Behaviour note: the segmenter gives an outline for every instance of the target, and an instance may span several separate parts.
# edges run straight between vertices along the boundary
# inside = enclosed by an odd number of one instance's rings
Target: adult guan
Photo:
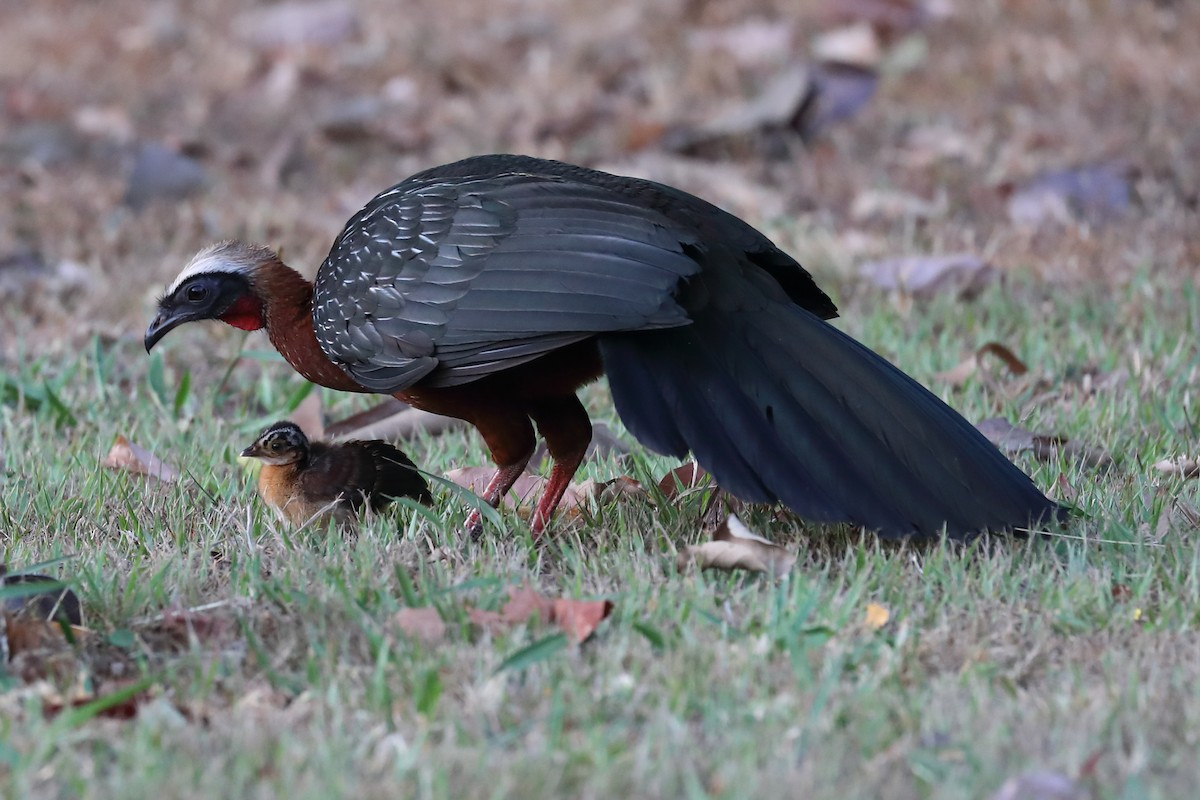
[[[956,412],[892,364],[825,321],[837,315],[835,305],[800,265],[749,224],[698,198],[669,186],[530,157],[488,154],[423,171],[379,194],[347,223],[311,284],[267,248],[240,242],[222,242],[198,253],[167,290],[144,337],[147,351],[178,324],[214,318],[247,330],[264,328],[277,350],[305,379],[338,390],[392,394],[415,406],[468,421],[479,430],[498,468],[483,497],[494,506],[526,467],[535,445],[534,424],[547,443],[554,467],[530,524],[537,533],[547,524],[585,453],[592,427],[575,391],[606,372],[617,412],[636,439],[655,451],[683,458],[690,450],[723,488],[749,502],[781,502],[809,521],[854,523],[888,536],[968,535],[977,531],[1029,525],[1061,515],[1061,509]]]

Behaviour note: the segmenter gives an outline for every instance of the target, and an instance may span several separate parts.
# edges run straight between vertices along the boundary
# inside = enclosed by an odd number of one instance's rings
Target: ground
[[[85,609],[75,644],[26,648],[0,670],[0,785],[5,796],[611,796],[1014,797],[1057,779],[1081,797],[1182,797],[1200,781],[1200,580],[1195,483],[1158,462],[1195,455],[1200,177],[1200,5],[1178,1],[984,2],[865,0],[814,2],[332,2],[274,5],[45,1],[0,9],[0,544],[10,570],[30,568],[67,580]],[[868,534],[813,526],[766,507],[746,510],[746,523],[799,556],[785,577],[677,570],[675,553],[706,538],[705,493],[617,499],[535,543],[521,518],[508,513],[477,542],[462,536],[463,496],[440,484],[433,512],[402,508],[351,536],[279,527],[258,502],[238,453],[265,423],[291,413],[307,389],[261,338],[211,324],[187,326],[148,358],[140,342],[156,296],[199,246],[234,236],[270,243],[311,276],[344,221],[373,194],[418,169],[478,152],[525,152],[668,180],[743,215],[801,260],[840,304],[842,326],[938,392],[972,421],[998,417],[1043,436],[1012,456],[1048,493],[1081,511],[1054,539],[994,538],[971,546],[883,544]],[[730,107],[743,114],[771,79],[828,51],[830,34],[857,26],[858,44],[838,54],[877,70],[876,93],[850,118],[797,135],[788,106],[723,138],[683,146]],[[485,629],[471,623],[468,608],[500,609],[509,588],[528,583],[549,597],[612,600],[613,614],[580,646],[540,622]],[[879,259],[964,253],[994,269],[979,291],[880,289]],[[677,463],[640,449],[621,429],[602,383],[583,393],[593,416],[614,426],[633,452],[589,461],[587,477],[631,476],[649,487]],[[455,432],[407,441],[405,449],[433,473],[486,461],[474,434]],[[118,433],[179,468],[183,479],[165,483],[101,465]],[[1018,376],[988,362],[965,379],[943,375],[989,341],[1004,344],[1029,370]],[[397,611],[436,605],[447,630],[427,640],[403,632]],[[332,420],[368,407],[367,399],[321,392]]]

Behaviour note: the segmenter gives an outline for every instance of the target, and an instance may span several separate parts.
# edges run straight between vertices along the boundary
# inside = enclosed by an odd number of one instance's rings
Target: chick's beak
[[[256,444],[253,444],[241,451],[240,456],[244,458],[253,458],[259,456],[260,452]]]

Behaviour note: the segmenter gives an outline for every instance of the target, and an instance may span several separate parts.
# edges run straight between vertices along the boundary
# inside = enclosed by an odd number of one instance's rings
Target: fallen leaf
[[[708,473],[694,461],[683,464],[667,473],[658,483],[658,487],[665,499],[672,500],[684,493],[700,486],[711,484],[708,480]]]
[[[919,299],[927,299],[946,293],[965,299],[972,299],[997,278],[997,271],[990,265],[973,254],[962,253],[938,256],[914,256],[888,259],[863,263],[859,269],[859,274],[880,289],[901,293]]]
[[[574,644],[581,644],[591,636],[599,625],[611,612],[614,606],[612,602],[607,600],[597,601],[586,601],[560,598],[553,602],[552,616],[555,623]]]
[[[1008,213],[1014,223],[1035,226],[1048,222],[1066,224],[1081,220],[1094,224],[1105,223],[1127,212],[1130,207],[1129,169],[1123,164],[1100,164],[1044,172],[1011,191],[1008,201]]]
[[[591,636],[601,621],[609,615],[614,607],[611,601],[604,600],[590,601],[562,598],[550,599],[526,585],[519,587],[508,587],[509,598],[499,612],[471,607],[467,609],[467,615],[472,624],[488,630],[496,630],[537,620],[543,624],[557,625],[573,643],[579,644]]]
[[[610,503],[622,497],[646,497],[646,492],[639,482],[628,476],[618,476],[617,478],[601,481],[590,479],[568,485],[559,508],[565,514],[579,514],[588,510],[592,501],[599,503]]]
[[[991,355],[997,358],[1007,366],[1009,373],[1015,376],[1020,376],[1028,373],[1028,367],[1006,346],[998,342],[990,342],[985,344],[957,365],[949,370],[936,374],[935,378],[956,387],[960,386],[978,371],[984,356]]]
[[[118,434],[111,449],[103,462],[104,467],[123,470],[133,473],[144,475],[165,482],[176,482],[180,476],[176,469],[140,446],[127,440],[123,435]]]
[[[1061,453],[1090,467],[1103,470],[1113,465],[1111,456],[1102,449],[1090,447],[1062,436],[1039,434],[1014,426],[1003,418],[988,418],[975,425],[996,447],[1009,456],[1030,452],[1039,460],[1050,462],[1057,461]]]
[[[310,440],[320,440],[324,438],[325,430],[320,392],[314,390],[309,393],[300,403],[288,418],[291,422],[295,423]]]
[[[553,621],[553,600],[544,597],[527,585],[520,587],[510,587],[508,600],[501,611],[501,615],[505,622],[514,624],[526,622],[535,617],[539,618],[543,623],[549,623]]]
[[[775,579],[790,571],[796,560],[796,555],[749,530],[735,515],[731,515],[713,532],[713,540],[699,545],[689,545],[677,558],[677,569],[682,572],[694,563],[702,569],[739,570],[768,573]]]
[[[1158,461],[1152,467],[1161,474],[1179,477],[1185,479],[1191,479],[1200,476],[1200,462],[1196,458],[1179,456]]]
[[[392,621],[401,632],[410,637],[429,643],[441,640],[445,636],[446,627],[437,609],[432,607],[407,607],[401,609],[393,616]]]
[[[884,606],[873,602],[867,604],[865,618],[865,624],[868,629],[877,630],[883,627],[890,620],[890,611]]]
[[[855,116],[873,98],[879,83],[879,76],[875,70],[857,65],[828,62],[813,66],[809,92],[788,122],[788,127],[796,131],[804,142],[809,143],[834,126]]]

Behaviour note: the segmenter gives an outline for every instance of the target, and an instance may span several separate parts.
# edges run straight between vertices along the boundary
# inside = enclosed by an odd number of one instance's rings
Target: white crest
[[[196,275],[208,273],[233,273],[251,277],[257,266],[264,262],[277,257],[274,252],[266,248],[238,241],[223,241],[200,250],[183,269],[166,291],[167,296],[173,295],[186,280]]]

